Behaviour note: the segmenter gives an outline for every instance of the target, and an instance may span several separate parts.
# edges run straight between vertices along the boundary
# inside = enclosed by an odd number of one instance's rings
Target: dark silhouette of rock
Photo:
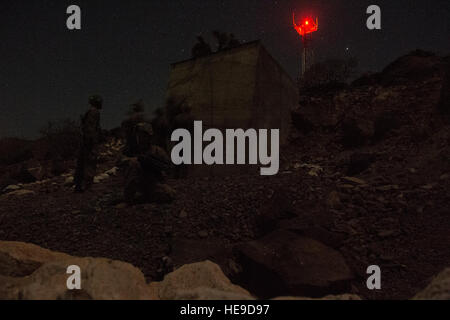
[[[291,295],[314,297],[319,297],[330,294],[347,292],[353,275],[341,254],[333,249],[315,240],[301,236],[285,230],[278,230],[261,239],[244,244],[237,248],[239,261],[243,269],[241,276],[242,282],[249,290],[260,298],[272,298],[276,296]]]
[[[370,121],[361,119],[349,118],[345,119],[342,125],[342,143],[344,147],[349,148],[354,148],[363,146],[373,135],[373,125]]]

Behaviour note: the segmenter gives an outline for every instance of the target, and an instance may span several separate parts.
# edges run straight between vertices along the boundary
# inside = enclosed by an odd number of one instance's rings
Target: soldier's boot
[[[84,190],[87,190],[91,188],[93,184],[97,169],[97,161],[98,155],[97,148],[95,147],[89,147],[86,151],[86,158],[84,174]]]

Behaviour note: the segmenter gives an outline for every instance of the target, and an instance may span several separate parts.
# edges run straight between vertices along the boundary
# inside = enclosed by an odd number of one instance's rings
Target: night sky
[[[197,35],[217,29],[235,34],[238,39],[248,41],[260,39],[269,51],[293,77],[297,76],[300,41],[291,23],[293,9],[299,16],[308,11],[319,17],[320,29],[315,35],[316,60],[335,57],[355,56],[360,61],[360,71],[377,71],[399,56],[417,48],[431,50],[443,55],[450,54],[450,0],[320,0],[230,0],[226,1],[206,0],[114,0],[52,0],[0,0],[0,136],[36,137],[39,129],[49,120],[68,118],[76,119],[87,109],[87,97],[95,92],[102,95],[105,101],[101,124],[107,129],[119,125],[130,103],[143,98],[149,111],[163,105],[171,63],[190,58],[190,52]],[[66,8],[71,4],[80,5],[82,12],[82,31],[69,31],[66,27]],[[382,31],[369,31],[366,27],[366,8],[373,3],[382,8]]]

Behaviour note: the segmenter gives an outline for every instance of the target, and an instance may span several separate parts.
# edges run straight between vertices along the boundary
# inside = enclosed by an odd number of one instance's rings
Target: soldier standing
[[[198,36],[196,45],[193,47],[192,52],[192,58],[198,58],[210,55],[212,52],[211,48],[209,44],[205,42],[204,38],[202,36]]]
[[[139,101],[131,105],[131,110],[128,114],[128,118],[122,122],[121,126],[125,136],[125,145],[124,154],[129,157],[132,157],[139,153],[136,128],[139,123],[144,123],[148,122],[145,116],[145,107],[143,101],[139,99]]]
[[[124,198],[127,203],[133,203],[135,200],[136,193],[140,192],[145,202],[153,201],[160,202],[169,202],[173,200],[175,191],[164,183],[166,170],[171,169],[170,160],[166,152],[160,147],[153,144],[153,132],[151,124],[147,123],[137,123],[134,131],[136,136],[133,140],[137,142],[135,158],[129,158],[125,171],[125,177]]]
[[[90,108],[81,119],[81,135],[82,133],[81,145],[79,155],[77,162],[77,166],[74,177],[75,189],[76,192],[82,192],[88,189],[92,184],[96,172],[98,144],[101,136],[100,117],[100,112],[103,102],[101,96],[93,95],[89,99]]]
[[[221,51],[228,48],[227,47],[229,42],[229,37],[226,33],[219,31],[213,31],[213,35],[215,38],[217,42],[217,51]]]

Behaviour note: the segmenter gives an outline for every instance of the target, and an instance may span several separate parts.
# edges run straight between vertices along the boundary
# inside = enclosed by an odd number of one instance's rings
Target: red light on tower
[[[294,27],[299,34],[303,37],[307,34],[314,33],[312,32],[318,31],[318,17],[314,22],[314,19],[307,18],[303,19],[301,24],[299,25],[298,26],[295,20],[295,14],[293,14],[293,23]]]
[[[311,49],[312,33],[318,31],[318,17],[315,20],[310,17],[305,18],[302,20],[300,25],[297,25],[295,18],[295,14],[293,12],[293,23],[294,27],[297,32],[302,38],[303,47],[302,60],[302,68],[301,72],[302,78],[306,70],[313,64],[314,58],[314,51]]]

